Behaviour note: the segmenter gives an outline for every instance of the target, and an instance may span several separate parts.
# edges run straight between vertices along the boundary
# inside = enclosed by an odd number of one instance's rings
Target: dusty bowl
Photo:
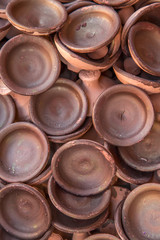
[[[160,27],[156,25],[149,22],[140,22],[131,27],[129,31],[128,38],[128,44],[130,53],[133,59],[141,69],[142,69],[150,74],[157,76],[160,76],[160,53],[159,55],[160,49]]]
[[[116,11],[111,8],[106,6],[96,5],[91,5],[89,6],[83,7],[76,10],[70,14],[63,28],[59,31],[59,36],[62,43],[70,49],[76,52],[83,53],[92,52],[101,47],[110,43],[117,33],[120,27],[120,19]]]
[[[34,239],[40,237],[47,231],[50,226],[51,222],[51,215],[49,206],[45,198],[35,189],[25,184],[16,183],[14,184],[10,184],[0,190],[0,223],[3,228],[9,233],[21,239]]]
[[[22,182],[27,181],[39,174],[44,168],[47,162],[49,151],[49,146],[48,141],[46,137],[41,130],[32,124],[23,122],[18,122],[10,125],[6,127],[1,131],[0,140],[0,152],[1,156],[0,163],[0,177],[7,182]]]
[[[60,62],[58,54],[56,50],[50,42],[44,38],[31,36],[22,34],[11,39],[2,47],[0,57],[0,63],[1,61],[0,70],[1,76],[4,83],[12,90],[20,94],[25,95],[31,95],[38,94],[46,90],[52,86],[57,79],[59,75],[60,69]]]
[[[129,239],[140,240],[145,240],[149,239],[152,240],[159,239],[160,237],[160,200],[159,202],[160,196],[160,186],[159,184],[155,184],[149,183],[151,184],[145,184],[138,187],[133,190],[127,197],[124,203],[122,211],[122,220],[125,231]]]
[[[117,146],[129,146],[134,144],[143,139],[149,132],[153,124],[154,120],[154,114],[153,107],[149,98],[143,91],[131,85],[126,85],[121,84],[111,87],[103,92],[99,97],[94,105],[92,117],[94,126],[96,130],[99,134],[103,138],[110,143]]]
[[[101,145],[93,141],[87,140],[76,140],[67,143],[63,145],[57,150],[52,159],[51,168],[56,182],[63,188],[67,191],[74,194],[83,196],[87,196],[100,193],[107,188],[111,184],[112,180],[115,175],[115,168],[114,161],[111,154]]]
[[[1,111],[0,118],[0,130],[10,124],[13,123],[13,122],[15,118],[15,105],[11,97],[6,95],[7,96],[0,95],[0,113]]]
[[[6,10],[6,14],[8,19],[14,27],[28,34],[35,35],[48,35],[54,32],[59,30],[67,19],[67,13],[64,7],[59,1],[51,0],[45,0],[41,1],[37,0],[12,0],[7,6]]]
[[[96,195],[83,197],[74,195],[69,193],[64,190],[57,184],[53,178],[52,176],[49,180],[48,185],[48,192],[50,199],[56,208],[64,214],[73,218],[85,220],[93,218],[97,216],[103,212],[108,206],[110,202],[111,195],[111,191],[110,189],[100,194]]]
[[[30,113],[32,121],[42,129],[49,135],[63,135],[68,134],[74,131],[80,127],[84,122],[87,115],[88,104],[87,103],[87,99],[84,93],[78,85],[72,81],[67,79],[59,78],[52,88],[45,92],[36,96],[31,96],[30,107]]]

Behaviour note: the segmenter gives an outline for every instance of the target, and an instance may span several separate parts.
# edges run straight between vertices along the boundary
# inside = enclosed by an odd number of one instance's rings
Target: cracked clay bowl
[[[0,223],[3,228],[9,233],[13,235],[18,238],[27,240],[40,238],[49,228],[51,223],[51,215],[50,208],[45,198],[35,189],[25,184],[17,183],[9,184],[7,186],[0,190]]]
[[[38,37],[21,34],[11,39],[2,47],[0,57],[0,63],[1,61],[0,70],[1,76],[3,81],[8,88],[17,93],[23,95],[33,95],[38,94],[45,91],[52,86],[57,79],[59,75],[60,69],[60,62],[58,54],[56,50],[52,44],[47,40],[41,37]]]
[[[115,167],[114,160],[111,154],[101,145],[96,142],[88,140],[74,140],[76,141],[71,141],[61,146],[56,152],[53,156],[52,160],[51,167],[55,181],[65,190],[76,195],[87,196],[100,193],[110,186],[111,182],[115,175]]]
[[[48,35],[54,32],[59,30],[59,28],[63,25],[67,18],[67,13],[64,7],[59,1],[51,0],[12,0],[7,6],[6,10],[6,14],[8,19],[14,27],[28,34],[35,35]]]
[[[92,52],[99,48],[109,44],[116,35],[120,27],[120,19],[118,15],[115,10],[107,6],[95,5],[91,5],[93,6],[88,6],[80,8],[71,13],[68,18],[64,26],[59,33],[59,37],[63,44],[73,51],[77,52],[82,53]]]
[[[0,163],[0,178],[7,182],[24,182],[29,180],[38,175],[45,167],[47,163],[49,152],[49,146],[48,141],[46,137],[43,132],[34,125],[29,123],[22,122],[18,122],[10,125],[1,130],[0,139],[0,156],[1,154]]]

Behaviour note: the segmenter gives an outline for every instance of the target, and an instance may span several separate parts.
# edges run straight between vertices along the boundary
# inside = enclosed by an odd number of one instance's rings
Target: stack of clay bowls
[[[111,191],[109,188],[115,175],[115,166],[113,157],[104,147],[96,142],[88,140],[75,140],[67,143],[60,147],[53,156],[51,165],[52,175],[48,183],[48,191],[52,206],[54,215],[53,222],[54,227],[61,231],[70,233],[79,232],[88,232],[95,229],[104,222],[109,213],[109,206],[111,195]]]
[[[113,8],[106,6],[102,5],[92,4],[92,5],[81,7],[75,10],[70,13],[66,22],[59,32],[59,33],[55,35],[54,40],[56,46],[61,56],[61,60],[66,64],[69,69],[75,72],[79,72],[81,70],[104,70],[110,68],[119,56],[120,38],[121,30],[120,23],[120,19],[117,13]]]

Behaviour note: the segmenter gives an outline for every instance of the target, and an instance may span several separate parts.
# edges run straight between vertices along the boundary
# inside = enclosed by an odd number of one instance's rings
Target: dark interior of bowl
[[[12,1],[10,0],[1,0],[0,5],[0,9],[5,9],[8,3]]]

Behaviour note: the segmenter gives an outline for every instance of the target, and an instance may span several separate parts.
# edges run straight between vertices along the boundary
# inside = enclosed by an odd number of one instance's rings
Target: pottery
[[[159,115],[160,111],[160,94],[152,94],[151,96],[150,94],[150,99],[152,103],[155,113],[158,113]]]
[[[16,183],[14,184],[10,184],[0,190],[0,223],[3,228],[9,233],[19,238],[26,239],[34,239],[40,237],[47,231],[50,226],[51,222],[51,215],[49,206],[45,198],[38,191],[31,187],[24,184]]]
[[[88,131],[80,138],[85,139],[86,139],[94,141],[102,145],[104,145],[104,139],[100,137],[96,131],[95,130],[93,124],[92,127],[88,130],[90,131]]]
[[[44,169],[48,159],[49,151],[49,146],[48,141],[46,137],[41,130],[32,124],[23,122],[18,122],[10,125],[1,130],[0,141],[0,152],[1,156],[0,163],[0,176],[4,181],[9,182],[24,182],[29,180],[36,176]]]
[[[72,133],[58,136],[48,136],[49,141],[56,143],[65,143],[69,141],[75,140],[81,137],[87,133],[92,126],[92,119],[91,117],[87,117],[84,122],[77,130]]]
[[[6,14],[8,19],[14,27],[28,34],[35,35],[48,35],[59,30],[67,19],[67,13],[65,9],[61,3],[57,1],[53,0],[44,0],[46,1],[33,0],[27,1],[29,0],[12,0],[7,6],[6,10]]]
[[[114,7],[118,6],[127,2],[129,2],[129,0],[95,0],[93,1],[99,4],[104,4]]]
[[[73,233],[73,235],[72,240],[84,240],[88,235],[88,233]]]
[[[106,56],[108,52],[108,47],[106,46],[104,46],[102,47],[97,50],[93,52],[91,52],[87,54],[89,58],[94,59],[92,60],[97,60],[102,58]]]
[[[90,59],[87,55],[83,54],[84,55],[75,53],[67,48],[59,39],[58,35],[56,33],[54,37],[54,42],[61,56],[61,60],[67,65],[68,69],[69,69],[74,72],[79,72],[83,69],[84,70],[92,70],[90,71],[97,70],[106,70],[108,69],[116,62],[120,55],[121,51],[119,50],[113,57],[109,58],[107,55],[102,59],[98,61],[94,61]],[[53,36],[52,37],[53,39]]]
[[[108,215],[109,214],[108,209],[106,210],[98,216],[94,218],[86,220],[84,220],[74,219],[65,215],[59,211],[53,206],[52,205],[52,210],[54,214],[54,218],[52,222],[52,225],[57,229],[64,232],[69,233],[80,233],[89,232],[95,229],[101,225],[104,222]]]
[[[87,113],[88,104],[87,103],[87,99],[84,93],[81,89],[77,84],[70,80],[60,78],[62,79],[58,79],[52,88],[45,92],[36,96],[31,96],[30,107],[30,114],[32,121],[48,134],[56,136],[57,135],[63,135],[71,133],[78,129],[82,125],[85,120]]]
[[[92,116],[93,107],[96,101],[100,94],[110,87],[114,85],[115,85],[114,81],[111,79],[104,76],[101,76],[101,72],[99,70],[95,71],[89,71],[81,70],[79,74],[79,77],[81,81],[79,84],[84,91],[87,97],[88,101],[88,111],[87,115],[90,116]]]
[[[113,235],[100,233],[101,234],[98,234],[92,235],[87,238],[83,239],[86,240],[118,240],[120,239],[114,236]]]
[[[160,129],[160,123],[158,122],[154,122],[154,124],[151,130],[147,136],[141,141],[131,146],[127,147],[119,147],[119,151],[124,161],[131,167],[140,171],[146,172],[153,171],[160,169],[160,156],[159,147]]]
[[[11,26],[6,36],[7,39],[10,39],[20,34],[22,34],[22,31],[21,31],[16,28],[12,26]]]
[[[7,86],[9,88],[15,92],[24,95],[31,95],[38,94],[46,90],[52,86],[57,79],[59,75],[60,71],[60,62],[58,54],[56,50],[51,43],[47,40],[43,38],[30,36],[28,35],[21,34],[11,39],[2,47],[0,57],[0,63],[1,61],[0,70],[1,76],[3,81]]]
[[[0,41],[6,36],[11,26],[11,25],[8,20],[4,19],[1,19],[0,17]]]
[[[116,230],[121,240],[129,240],[129,239],[126,234],[123,227],[122,222],[122,209],[124,201],[124,200],[120,202],[116,210],[114,218],[115,220],[115,224]]]
[[[160,3],[154,3],[147,6],[141,8],[134,12],[129,18],[125,24],[123,28],[121,40],[121,46],[122,50],[125,54],[125,55],[129,56],[130,55],[129,53],[127,41],[128,37],[128,33],[131,27],[138,22],[143,21],[148,21],[155,24],[160,25],[159,23],[160,21],[159,13]]]
[[[145,76],[136,76],[125,71],[124,70],[123,66],[123,62],[122,58],[119,58],[119,59],[113,66],[114,71],[119,81],[123,83],[124,84],[130,84],[134,86],[138,87],[150,94],[156,93],[160,93],[160,78],[158,81],[157,77],[154,77],[148,74],[145,74]]]
[[[14,122],[15,116],[15,110],[16,112],[15,105],[13,99],[9,96],[5,95],[7,96],[0,95],[0,113],[1,111],[0,118],[0,130]]]
[[[96,142],[88,140],[84,140],[80,139],[82,140],[77,140],[69,142],[60,147],[53,156],[51,165],[52,171],[54,177],[56,182],[63,188],[67,191],[76,195],[87,196],[100,193],[106,189],[111,183],[115,175],[115,167],[113,158],[111,154],[101,145]]]
[[[0,76],[0,94],[3,95],[7,95],[11,93],[11,91],[3,82]]]
[[[140,240],[145,240],[149,239],[152,240],[159,239],[160,237],[160,231],[159,227],[160,223],[160,204],[159,200],[160,194],[160,185],[158,184],[150,183],[152,184],[145,184],[138,187],[133,190],[127,197],[124,203],[122,210],[122,220],[125,231],[129,239]]]
[[[71,5],[66,8],[68,9],[66,9],[68,13],[69,14],[74,11],[80,8],[85,6],[89,6],[94,4],[96,4],[90,1],[83,1],[79,0],[77,1],[73,1]]]
[[[2,0],[0,4],[0,18],[7,19],[6,12],[6,8],[7,4],[12,0]]]
[[[93,52],[99,48],[110,43],[117,33],[120,27],[120,20],[118,15],[115,10],[111,8],[106,6],[96,5],[92,5],[80,8],[69,14],[68,18],[62,29],[61,29],[59,33],[59,37],[63,44],[73,51],[81,53]]]
[[[49,180],[48,185],[48,192],[50,199],[55,207],[61,212],[66,215],[73,218],[77,219],[88,220],[86,219],[91,219],[99,215],[109,206],[111,195],[111,191],[110,189],[100,194],[96,195],[83,197],[74,195],[69,193],[64,190],[57,184],[53,178],[52,176]]]
[[[134,144],[143,139],[149,132],[153,124],[154,120],[154,114],[153,107],[149,98],[143,91],[131,85],[126,85],[121,84],[111,87],[103,92],[99,97],[94,105],[92,117],[94,126],[96,130],[99,134],[103,138],[110,143],[117,146],[129,146]]]
[[[6,186],[7,183],[5,182],[0,178],[0,189],[1,189]]]
[[[134,61],[131,57],[128,57],[124,59],[124,69],[126,72],[136,76],[140,74],[141,73],[141,69],[139,67]]]
[[[140,22],[131,27],[129,31],[128,38],[128,44],[130,53],[132,57],[138,66],[142,69],[150,74],[157,76],[160,76],[160,64],[159,57],[160,41],[159,42],[160,35],[160,28],[156,25],[149,22]]]
[[[142,172],[132,168],[128,165],[126,164],[117,151],[117,149],[111,151],[114,157],[117,170],[116,175],[122,180],[128,183],[133,184],[139,185],[142,184],[149,182],[152,178],[153,173],[151,172]]]
[[[119,15],[121,20],[121,23],[124,25],[128,19],[134,12],[135,11],[133,7],[131,6],[129,7],[123,8],[120,10],[118,12]]]

